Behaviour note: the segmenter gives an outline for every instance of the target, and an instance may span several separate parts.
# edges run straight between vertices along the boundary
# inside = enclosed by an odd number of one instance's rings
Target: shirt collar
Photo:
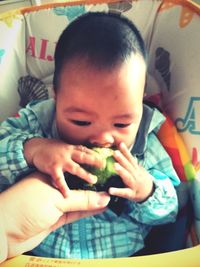
[[[139,128],[139,129],[136,136],[136,140],[132,148],[132,154],[140,156],[145,153],[144,152],[146,147],[148,136],[151,132],[155,132],[156,133],[159,129],[162,123],[164,122],[165,118],[156,108],[152,108],[144,104],[143,107],[143,113]]]

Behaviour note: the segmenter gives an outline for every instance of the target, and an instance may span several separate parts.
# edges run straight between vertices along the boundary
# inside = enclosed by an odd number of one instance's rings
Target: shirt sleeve
[[[1,124],[0,129],[0,155],[1,159],[0,164],[0,191],[2,191],[15,182],[18,176],[26,173],[31,170],[26,161],[24,157],[24,152],[23,145],[25,141],[34,137],[42,137],[43,133],[36,116],[32,110],[28,108],[21,109],[19,113],[16,117],[9,118]]]
[[[132,216],[139,222],[144,224],[155,225],[167,223],[175,221],[178,210],[178,200],[175,188],[180,182],[180,181],[173,167],[171,160],[169,156],[153,132],[149,137],[148,143],[143,156],[143,162],[142,164],[148,172],[152,175],[154,183],[155,188],[153,194],[145,201],[141,203],[132,202],[131,204]]]
[[[170,180],[171,179],[166,178],[165,180],[158,180],[154,179],[155,189],[153,195],[148,198],[145,202],[141,203],[134,203],[134,218],[139,222],[145,224],[152,225],[166,224],[164,223],[174,222],[176,218],[178,210],[178,201],[175,189],[173,185]]]

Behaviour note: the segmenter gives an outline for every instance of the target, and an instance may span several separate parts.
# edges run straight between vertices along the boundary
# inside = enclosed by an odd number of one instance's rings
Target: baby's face
[[[56,98],[56,121],[59,133],[61,138],[68,143],[75,144],[89,145],[103,147],[116,147],[122,141],[129,147],[133,144],[138,130],[142,115],[142,108],[143,92],[145,83],[146,67],[142,58],[138,55],[133,55],[129,60],[112,70],[103,70],[95,69],[90,66],[79,61],[70,63],[65,66],[61,74],[60,85]]]

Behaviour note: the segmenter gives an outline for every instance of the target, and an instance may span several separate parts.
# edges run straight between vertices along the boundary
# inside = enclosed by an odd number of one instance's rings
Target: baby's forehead
[[[84,58],[80,60],[76,58],[65,65],[61,73],[60,80],[60,87],[58,91],[65,91],[71,97],[92,97],[96,96],[98,100],[99,95],[98,91],[100,91],[102,95],[101,96],[110,98],[110,93],[112,93],[123,98],[128,94],[131,97],[133,97],[133,91],[135,96],[143,94],[146,75],[146,66],[143,58],[137,54],[130,57],[125,61],[120,63],[115,66],[108,68],[100,68]]]

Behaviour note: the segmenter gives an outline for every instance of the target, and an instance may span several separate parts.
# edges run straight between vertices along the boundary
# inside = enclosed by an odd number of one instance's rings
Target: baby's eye
[[[71,120],[72,123],[79,126],[88,126],[92,123],[88,121],[75,120]]]
[[[114,126],[118,128],[125,128],[129,126],[131,124],[129,123],[125,123],[127,124],[123,123],[115,123]]]

